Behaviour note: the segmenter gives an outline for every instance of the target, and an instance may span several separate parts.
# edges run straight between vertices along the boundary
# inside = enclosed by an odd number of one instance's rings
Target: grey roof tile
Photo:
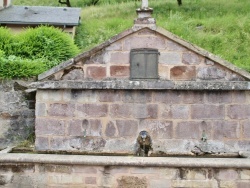
[[[65,25],[74,26],[79,24],[80,19],[81,9],[80,8],[58,7],[36,6],[11,6],[7,8],[0,11],[0,23],[11,24],[39,24],[60,25]]]

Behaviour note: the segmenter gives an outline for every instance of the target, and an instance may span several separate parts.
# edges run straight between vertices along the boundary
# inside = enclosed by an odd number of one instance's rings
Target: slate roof
[[[3,24],[24,24],[35,25],[39,24],[44,25],[42,24],[57,25],[76,26],[78,25],[80,21],[80,17],[81,9],[79,8],[59,7],[37,6],[11,6],[5,9],[1,10],[0,11],[0,23]]]

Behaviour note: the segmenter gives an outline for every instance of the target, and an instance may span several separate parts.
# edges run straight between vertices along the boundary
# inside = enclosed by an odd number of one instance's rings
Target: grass
[[[250,4],[250,0],[222,0],[218,1],[210,0],[184,0],[181,7],[178,6],[176,0],[166,1],[168,0],[149,0],[150,7],[154,8],[154,12],[153,16],[157,21],[157,25],[166,29],[186,40],[203,48],[221,57],[250,72],[250,14],[249,10]],[[84,51],[95,46],[126,29],[131,28],[134,20],[137,16],[135,12],[136,8],[140,7],[140,1],[134,0],[120,0],[118,1],[112,0],[107,1],[101,0],[98,6],[83,7],[81,16],[82,20],[81,24],[77,29],[77,34],[75,40],[76,44]],[[56,0],[52,1],[46,0],[35,0],[31,1],[25,0],[16,0],[13,4],[35,5],[62,6]],[[72,5],[82,6],[84,1],[72,0]]]

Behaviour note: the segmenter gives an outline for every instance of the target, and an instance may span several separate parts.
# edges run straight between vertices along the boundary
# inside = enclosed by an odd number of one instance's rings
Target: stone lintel
[[[124,156],[100,156],[78,155],[69,155],[47,154],[15,154],[9,153],[7,154],[0,154],[0,164],[9,163],[15,164],[22,163],[44,164],[65,165],[73,165],[106,166],[131,166],[154,167],[179,167],[186,168],[184,167],[201,168],[233,168],[250,169],[250,159],[240,158],[195,158],[165,157],[146,157]]]
[[[29,85],[29,89],[130,89],[141,90],[139,89],[148,90],[152,89],[155,90],[250,90],[250,82],[244,81],[229,81],[231,82],[225,81],[161,81],[157,80],[145,81],[116,80],[109,80],[107,81],[54,81],[34,82]]]

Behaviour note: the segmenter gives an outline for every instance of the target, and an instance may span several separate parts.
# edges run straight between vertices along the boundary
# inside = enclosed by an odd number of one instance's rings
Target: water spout
[[[144,156],[149,156],[149,151],[152,151],[152,141],[151,137],[147,131],[141,131],[138,136],[137,139],[137,144],[136,142],[137,147],[136,150],[136,154],[137,156],[141,156],[146,157]]]

